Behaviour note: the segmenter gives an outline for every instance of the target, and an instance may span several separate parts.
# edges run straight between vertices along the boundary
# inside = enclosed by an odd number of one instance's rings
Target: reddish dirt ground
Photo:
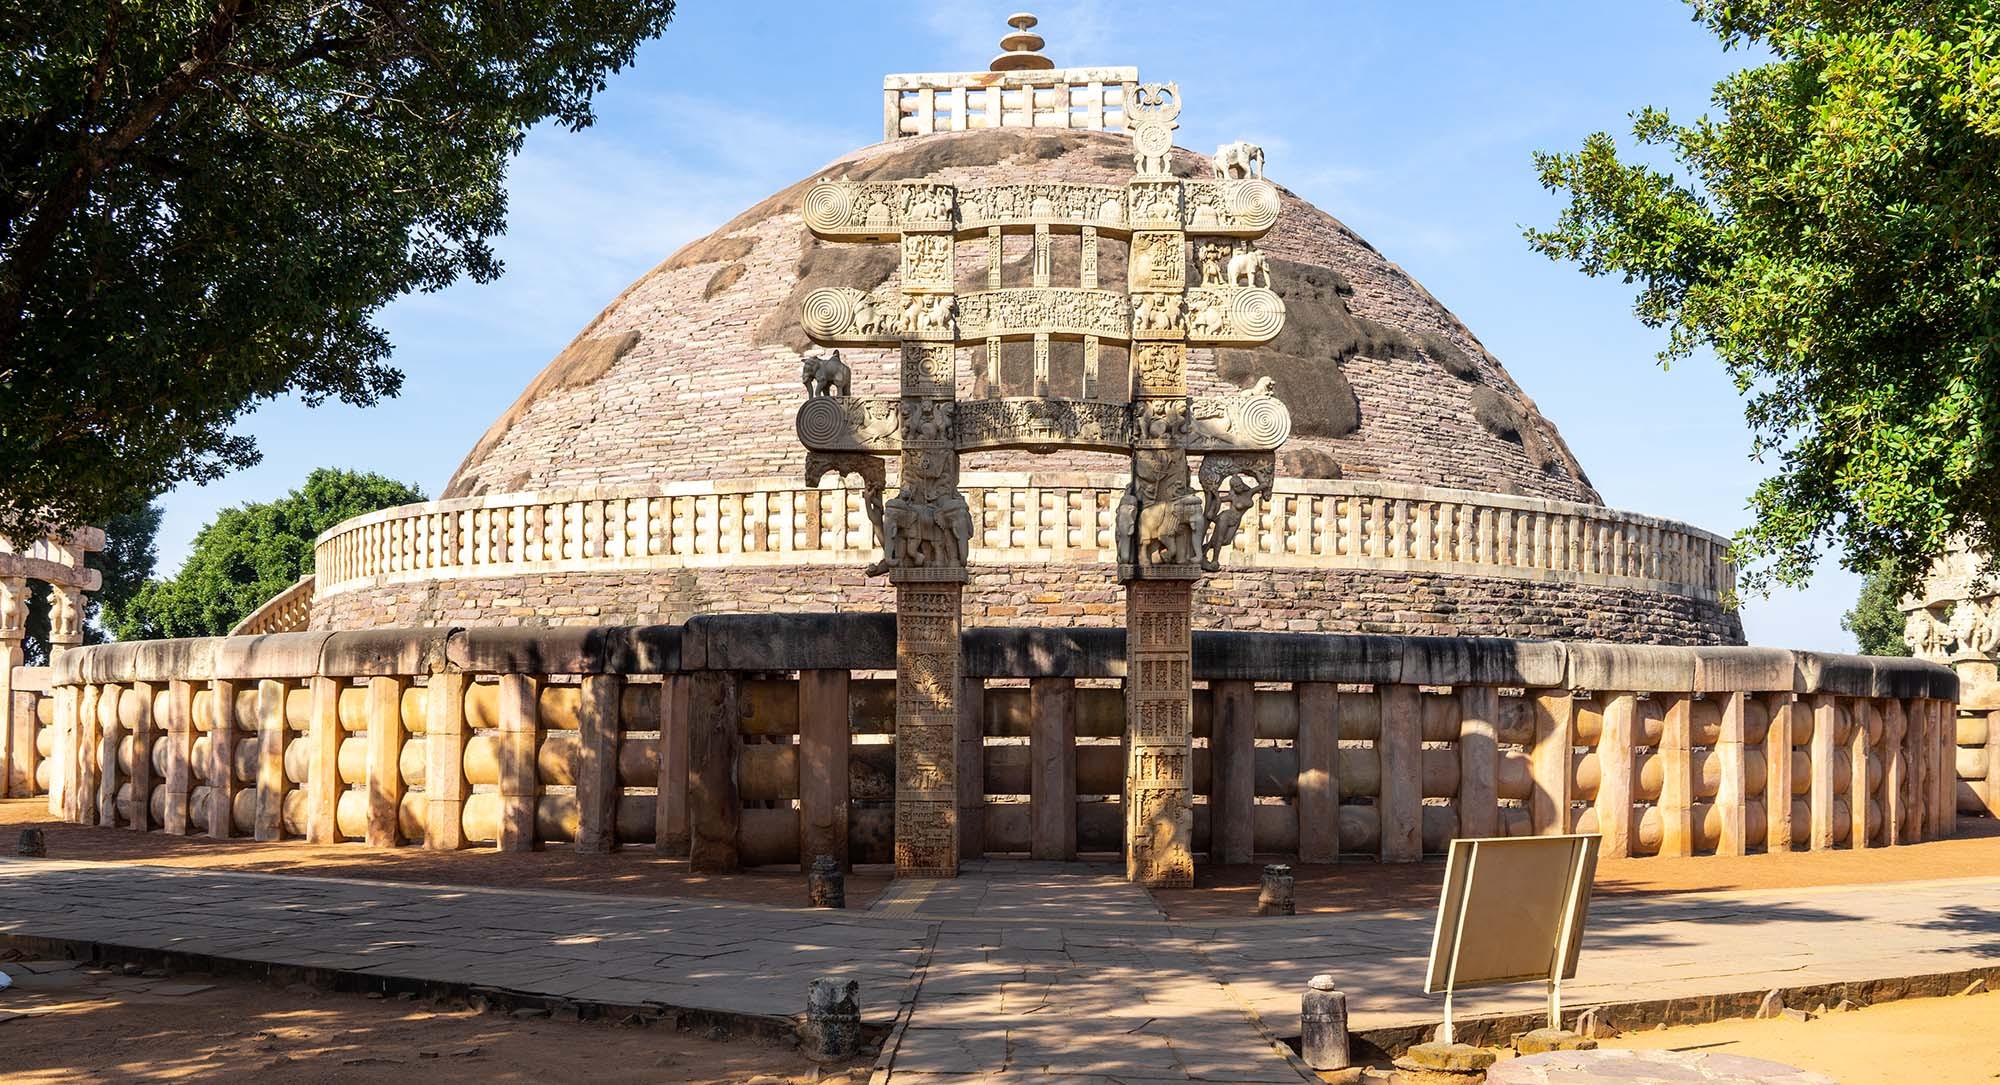
[[[86,968],[67,962],[0,962],[16,985],[0,992],[0,1080],[28,1085],[85,1080],[152,1082],[238,1081],[402,1085],[412,1080],[526,1082],[675,1082],[725,1085],[858,1082],[866,1080],[868,1061],[819,1069],[793,1049],[753,1039],[720,1039],[679,1031],[670,1024],[628,1025],[477,1013],[462,1006],[321,992],[303,987],[278,989],[241,980]]]

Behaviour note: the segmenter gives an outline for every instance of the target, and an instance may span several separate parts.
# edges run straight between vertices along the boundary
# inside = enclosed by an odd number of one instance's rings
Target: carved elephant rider
[[[1203,499],[1199,494],[1189,491],[1145,507],[1139,512],[1139,540],[1146,562],[1155,565],[1195,565],[1200,559],[1200,545],[1204,528]]]
[[[849,368],[841,359],[840,353],[837,349],[825,356],[803,356],[802,361],[802,381],[810,397],[847,396],[851,394],[851,373]]]
[[[883,559],[868,569],[871,576],[892,568],[930,568],[963,566],[968,558],[972,525],[969,509],[961,495],[952,490],[936,500],[930,501],[900,495],[885,502],[883,514]]]
[[[1264,152],[1261,146],[1239,140],[1219,147],[1212,161],[1214,177],[1218,179],[1245,179],[1253,177],[1261,178],[1264,161]]]

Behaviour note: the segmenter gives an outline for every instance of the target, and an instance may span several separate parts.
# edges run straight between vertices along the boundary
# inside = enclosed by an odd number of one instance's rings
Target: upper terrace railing
[[[1124,112],[1139,78],[1135,67],[888,75],[884,80],[884,140],[943,132],[1006,127],[1106,130],[1122,130],[1125,126]]]
[[[330,529],[317,540],[317,594],[323,597],[360,587],[450,577],[799,564],[866,565],[877,553],[861,489],[807,486],[783,478],[490,496],[400,506],[355,518]],[[1586,504],[1387,483],[1279,479],[1272,497],[1247,514],[1237,540],[1222,556],[1226,568],[1374,569],[1546,580],[1645,589],[1718,602],[1735,586],[1726,539],[1674,522]],[[1116,562],[1115,517],[1125,480],[1111,476],[966,473],[961,484],[975,522],[970,559],[974,565]]]
[[[683,626],[370,630],[115,644],[64,652],[49,675],[55,703],[39,743],[58,806],[71,820],[187,832],[431,847],[650,844],[709,868],[799,862],[821,853],[886,862],[892,845],[895,723],[891,615],[703,616]],[[1612,856],[1875,846],[1948,836],[1966,797],[1986,785],[1955,779],[1954,676],[1934,663],[1750,648],[1683,648],[1452,638],[1198,632],[1194,639],[1196,851],[1230,863],[1269,853],[1320,863],[1348,853],[1401,861],[1439,850],[1452,836],[1600,831]],[[1123,632],[997,628],[967,631],[956,771],[965,856],[1012,852],[1056,859],[1121,847]]]

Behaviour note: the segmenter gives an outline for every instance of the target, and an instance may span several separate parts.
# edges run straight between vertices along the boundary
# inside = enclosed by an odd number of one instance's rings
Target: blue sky
[[[1747,521],[1746,500],[1759,476],[1736,392],[1717,364],[1699,357],[1663,371],[1653,358],[1663,339],[1630,316],[1631,288],[1588,278],[1529,251],[1520,229],[1553,221],[1559,201],[1537,185],[1529,156],[1535,149],[1570,149],[1596,129],[1625,134],[1629,110],[1652,103],[1689,118],[1705,109],[1711,84],[1747,58],[1723,51],[1676,0],[1521,3],[1253,2],[1134,5],[1075,0],[1034,6],[1058,65],[1134,64],[1148,80],[1178,80],[1188,103],[1178,140],[1197,149],[1244,137],[1267,148],[1270,176],[1348,224],[1419,280],[1473,329],[1561,430],[1609,504],[1732,533]],[[680,16],[598,99],[599,124],[583,132],[535,131],[510,172],[510,231],[496,245],[509,266],[501,281],[400,300],[380,314],[408,380],[401,398],[367,410],[274,401],[240,423],[264,450],[264,463],[205,487],[184,487],[163,497],[162,570],[178,565],[195,530],[223,507],[282,494],[321,464],[380,471],[437,492],[481,433],[543,365],[613,296],[677,248],[851,148],[880,139],[880,76],[889,72],[984,69],[1017,2],[684,3]],[[1746,602],[1744,619],[1752,643],[1852,651],[1839,620],[1858,584],[1829,560],[1810,589]]]

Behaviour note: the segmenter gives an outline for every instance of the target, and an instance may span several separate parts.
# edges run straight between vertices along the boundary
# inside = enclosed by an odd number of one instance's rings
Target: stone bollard
[[[1271,864],[1264,866],[1256,908],[1258,916],[1285,915],[1295,915],[1294,896],[1294,878],[1291,866],[1283,864]]]
[[[25,828],[19,833],[18,854],[24,857],[45,858],[47,854],[44,830],[38,828]]]
[[[1314,976],[1302,998],[1301,1020],[1302,1028],[1301,1053],[1307,1065],[1316,1070],[1332,1070],[1348,1068],[1350,1057],[1345,994],[1337,990],[1332,975],[1322,974]]]
[[[815,979],[809,982],[807,1011],[801,1034],[802,1051],[808,1058],[818,1061],[836,1061],[851,1058],[859,1051],[860,1029],[857,981]]]
[[[839,861],[830,855],[819,855],[813,861],[808,876],[810,906],[817,908],[845,908],[844,878]]]

